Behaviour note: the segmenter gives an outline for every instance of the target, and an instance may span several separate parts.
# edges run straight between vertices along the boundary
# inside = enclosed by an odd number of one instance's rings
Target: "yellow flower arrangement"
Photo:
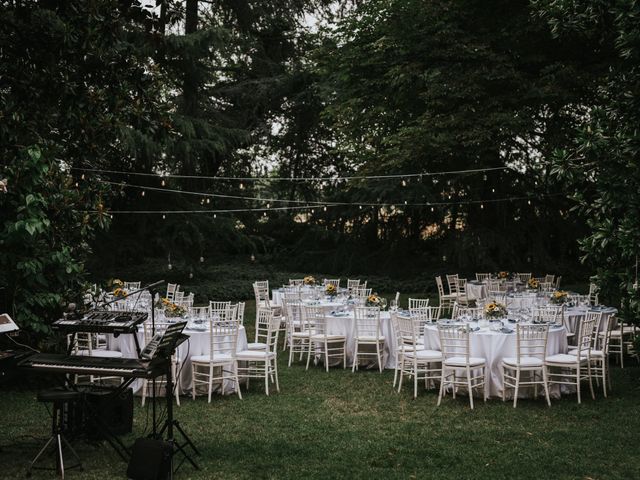
[[[499,279],[507,279],[509,276],[509,272],[507,271],[499,271],[497,275]]]
[[[310,275],[309,276],[305,276],[303,280],[304,285],[315,285],[316,281],[314,277]]]
[[[568,292],[560,290],[557,291],[553,292],[552,296],[551,294],[550,302],[557,305],[561,305],[568,301]]]
[[[376,294],[372,294],[367,297],[366,304],[366,306],[379,307],[381,306],[382,302],[380,297]]]
[[[165,308],[165,317],[183,317],[186,313],[186,308],[169,301]]]
[[[330,283],[325,286],[325,294],[329,296],[333,296],[337,295],[337,289],[335,285]]]
[[[532,278],[529,279],[527,283],[527,287],[531,289],[538,289],[540,285],[540,283],[538,279],[532,277]]]
[[[113,296],[117,298],[123,298],[127,297],[128,293],[126,290],[120,287],[117,287],[113,292]]]
[[[490,318],[502,318],[507,316],[507,310],[505,305],[497,302],[493,301],[486,305],[484,309],[485,317]]]
[[[118,279],[112,279],[110,283],[111,287],[116,288],[122,288],[124,287],[124,283],[122,280]]]

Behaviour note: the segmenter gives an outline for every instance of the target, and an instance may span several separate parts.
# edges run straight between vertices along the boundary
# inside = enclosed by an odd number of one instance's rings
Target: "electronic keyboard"
[[[142,324],[148,317],[147,312],[109,311],[94,311],[82,315],[76,314],[69,314],[65,318],[57,320],[52,324],[52,328],[67,333],[83,332],[116,334],[129,333],[135,333],[139,324]]]
[[[51,354],[40,353],[33,355],[19,363],[20,368],[32,369],[41,371],[100,376],[116,376],[126,378],[141,378],[150,379],[165,374],[166,365],[161,362],[149,361],[127,358],[111,358],[79,355]]]

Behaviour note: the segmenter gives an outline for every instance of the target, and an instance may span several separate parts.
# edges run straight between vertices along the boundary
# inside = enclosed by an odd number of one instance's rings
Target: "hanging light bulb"
[[[204,258],[202,255],[199,259],[200,263],[204,263]]]
[[[325,211],[327,211],[327,207],[325,205],[323,208],[323,211],[327,212]]]
[[[214,219],[217,218],[217,216],[215,213],[213,217]]]
[[[404,203],[406,206],[408,204],[407,200],[405,200]]]
[[[210,204],[210,198],[207,198],[206,201],[207,204]]]
[[[270,203],[267,203],[266,208],[269,209],[270,207]]]
[[[363,207],[362,206],[361,204],[359,207],[359,208],[361,211]]]
[[[481,209],[484,209],[484,205],[482,203],[480,206]]]
[[[443,255],[442,257],[442,261],[445,262],[447,261],[447,259],[446,255]]]
[[[491,189],[492,193],[495,193],[495,188],[493,188]]]
[[[169,263],[168,266],[168,270],[172,270],[172,268],[173,268],[171,263]]]
[[[192,270],[189,274],[189,278],[192,279],[194,275],[193,274]]]
[[[531,205],[531,200],[529,200],[527,201],[528,205]]]
[[[162,217],[163,220],[166,219],[166,214],[163,214]]]
[[[402,179],[402,186],[405,187],[407,186],[407,183],[405,179]]]
[[[483,180],[486,181],[488,180],[488,178],[486,174],[486,172],[483,176]]]
[[[164,179],[162,179],[161,184],[162,186],[166,186],[164,185],[166,184]]]
[[[85,179],[85,175],[84,172],[81,176],[81,179],[84,180]]]
[[[241,190],[244,189],[244,184],[241,182],[240,181],[239,187]]]
[[[141,195],[143,197],[144,197],[146,192],[144,191],[146,190],[142,190]]]
[[[431,207],[431,212],[434,212],[434,207]]]
[[[79,186],[78,182],[75,182],[75,187],[78,188]]]

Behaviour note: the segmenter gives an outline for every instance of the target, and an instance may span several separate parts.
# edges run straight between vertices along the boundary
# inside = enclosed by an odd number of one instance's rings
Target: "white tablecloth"
[[[327,322],[328,334],[345,335],[347,340],[346,344],[347,354],[347,366],[351,366],[355,350],[354,323],[355,319],[353,311],[349,311],[347,315],[332,315],[330,306],[325,308]],[[384,347],[382,353],[382,363],[385,368],[395,368],[395,336],[394,338],[389,312],[381,312],[380,318],[381,326],[381,335],[385,337]],[[375,347],[366,345],[360,345],[359,351],[375,352]],[[366,361],[373,361],[371,356],[361,357],[361,365]]]
[[[477,282],[471,283],[473,282],[467,282],[467,298],[470,300],[474,300],[487,298],[487,289],[486,284]]]
[[[197,355],[208,355],[210,352],[210,335],[208,331],[196,331],[185,328],[184,333],[189,336],[189,340],[180,345],[177,350],[177,357],[181,362],[181,371],[179,375],[179,381],[181,392],[190,392],[192,387],[192,367],[190,357]],[[132,335],[121,335],[116,338],[108,334],[108,348],[111,350],[117,350],[122,352],[125,358],[137,358],[137,353],[135,349],[135,343]],[[240,326],[238,334],[237,347],[238,351],[246,350],[248,346],[246,331],[244,326]],[[225,384],[225,393],[230,394],[235,392],[235,386],[232,381]],[[143,330],[141,329],[137,334],[142,350],[145,343]],[[138,392],[142,387],[142,381],[136,381],[132,386],[134,392]]]
[[[579,329],[580,323],[584,318],[588,310],[589,311],[595,311],[585,307],[570,307],[565,310],[564,314],[568,328],[577,335]],[[610,307],[599,309],[599,311],[602,311],[602,322],[600,323],[599,330],[604,332],[607,319],[613,315],[617,314],[617,309]],[[614,325],[615,328],[618,325]]]
[[[501,362],[504,357],[516,357],[516,334],[506,334],[485,329],[475,332],[471,332],[470,341],[471,356],[485,358],[487,367],[486,371],[487,393],[489,397],[501,397],[503,388]],[[549,332],[547,347],[547,355],[553,355],[559,353],[565,353],[567,349],[567,336],[564,327],[556,328],[552,327]],[[439,334],[435,325],[427,325],[424,332],[425,336],[425,347],[434,350],[441,350]],[[555,397],[559,397],[560,393],[559,388],[551,388],[550,393]],[[530,388],[521,389],[523,395],[529,395]]]

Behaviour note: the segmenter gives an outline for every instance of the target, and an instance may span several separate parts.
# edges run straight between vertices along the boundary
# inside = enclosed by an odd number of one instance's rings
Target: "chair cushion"
[[[451,357],[445,360],[444,364],[447,366],[466,367],[466,358],[462,356],[457,356],[455,357]],[[484,365],[486,361],[484,358],[476,357],[469,357],[469,366],[480,366]]]
[[[319,334],[315,334],[311,336],[312,340],[317,341],[324,341],[326,337],[327,341],[346,341],[346,337],[342,335],[329,335],[331,334],[323,335]]]
[[[424,350],[409,351],[404,354],[407,358],[411,358],[417,357],[418,360],[425,360],[442,361],[442,352],[433,350],[424,349]]]
[[[307,332],[291,332],[291,336],[297,338],[307,338],[311,335],[310,334],[307,330]]]
[[[233,362],[233,357],[229,354],[217,354],[212,357],[209,355],[202,355],[192,356],[191,359],[192,363],[229,363]]]
[[[604,358],[604,352],[600,350],[591,350],[590,355],[592,356],[590,357],[600,358]],[[577,349],[573,349],[568,352],[569,355],[576,356],[577,354]]]
[[[267,348],[267,344],[262,342],[253,342],[248,344],[248,350],[266,350]]]
[[[577,359],[576,355],[564,354],[557,354],[555,355],[549,356],[545,358],[545,363],[550,364],[548,363],[559,364],[577,364]],[[581,363],[587,361],[586,357],[581,357]]]
[[[262,351],[252,350],[245,350],[238,352],[236,358],[241,361],[254,360],[264,360],[268,358],[275,358],[276,354],[273,352]]]
[[[385,341],[385,337],[383,336],[377,336],[379,337],[373,336],[359,336],[358,335],[357,340],[361,342],[370,342],[375,343],[376,341],[380,342]]]
[[[79,350],[74,354],[82,356],[88,356],[106,358],[122,358],[123,356],[122,352],[117,351],[97,349],[93,349],[90,353],[89,350]]]
[[[524,367],[542,367],[544,363],[541,359],[533,357],[529,357],[525,356],[520,358],[520,365]],[[509,366],[517,366],[517,357],[507,357],[503,359],[503,363]]]

